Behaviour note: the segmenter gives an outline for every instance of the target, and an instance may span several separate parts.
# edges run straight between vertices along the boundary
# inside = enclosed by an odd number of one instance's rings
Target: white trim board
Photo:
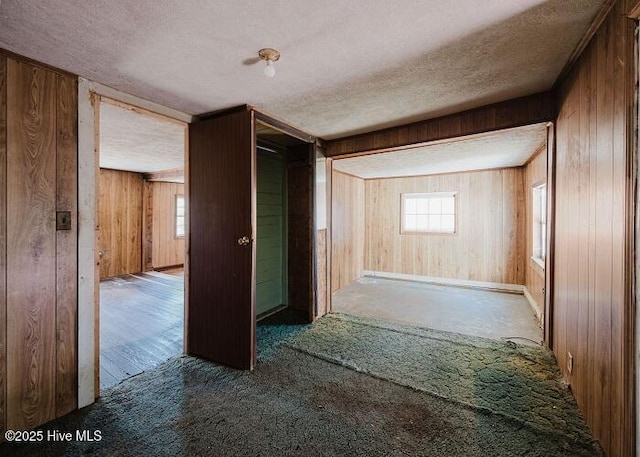
[[[97,221],[96,208],[96,181],[97,153],[94,142],[94,103],[89,81],[79,77],[78,90],[78,349],[78,409],[95,402],[94,378],[95,374],[94,340],[95,332],[95,271],[97,267],[95,257]]]
[[[511,284],[491,282],[445,278],[406,274],[365,270],[362,274],[364,276],[379,278],[403,280],[410,281],[463,287],[487,289],[506,292],[524,294],[524,286],[516,284]]]
[[[88,80],[80,77],[78,81],[78,233],[78,409],[94,403],[96,395],[94,384],[96,372],[95,357],[95,335],[99,330],[96,326],[95,300],[96,294],[95,274],[97,267],[95,248],[98,224],[97,217],[97,174],[99,145],[95,127],[95,111],[99,109],[95,100],[94,94],[102,96],[188,123],[192,121],[192,116]]]

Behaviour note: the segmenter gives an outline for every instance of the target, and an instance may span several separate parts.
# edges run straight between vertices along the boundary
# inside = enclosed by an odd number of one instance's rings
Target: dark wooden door
[[[252,111],[241,110],[189,124],[189,266],[186,352],[240,369],[252,369],[255,363],[255,231],[256,214],[255,199],[255,174],[256,166]]]

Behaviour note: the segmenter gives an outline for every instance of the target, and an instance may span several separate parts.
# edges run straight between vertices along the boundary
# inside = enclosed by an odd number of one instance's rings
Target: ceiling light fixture
[[[280,52],[274,49],[270,48],[264,48],[258,51],[259,59],[266,61],[266,65],[264,69],[264,73],[266,76],[271,78],[275,76],[276,71],[275,69],[274,62],[278,61],[280,57]]]

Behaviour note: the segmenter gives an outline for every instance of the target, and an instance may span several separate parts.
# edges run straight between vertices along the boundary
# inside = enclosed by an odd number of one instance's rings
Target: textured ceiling
[[[346,1],[220,0],[181,2],[166,0],[107,1],[97,0],[53,0],[43,1],[3,0],[0,4],[0,47],[67,70],[86,78],[193,115],[248,103],[305,131],[328,139],[431,117],[546,90],[551,86],[604,0],[374,0]],[[268,45],[282,51],[275,78],[264,77],[261,62],[256,62],[257,50]]]
[[[185,127],[169,121],[165,121],[105,103],[100,103],[100,167],[145,173],[184,168],[184,151]]]
[[[504,130],[465,139],[389,153],[384,153],[337,160],[333,162],[333,169],[364,178],[378,178],[425,175],[519,166],[523,165],[546,141],[546,123]]]

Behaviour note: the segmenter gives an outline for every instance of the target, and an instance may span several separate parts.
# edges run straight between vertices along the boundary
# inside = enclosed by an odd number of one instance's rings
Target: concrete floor
[[[499,340],[510,339],[519,344],[539,344],[543,339],[543,333],[526,298],[522,294],[504,293],[484,290],[378,278],[364,277],[335,292],[332,301],[332,311],[411,324],[420,327],[424,327]]]

